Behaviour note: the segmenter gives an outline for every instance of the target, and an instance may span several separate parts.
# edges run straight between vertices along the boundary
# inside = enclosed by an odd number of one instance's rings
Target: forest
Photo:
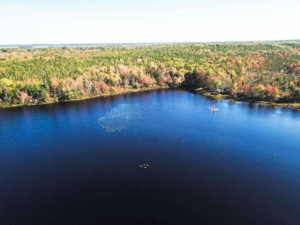
[[[276,41],[278,42],[209,43],[156,44],[143,46],[128,46],[43,48],[0,48],[0,107],[42,104],[84,99],[92,97],[112,95],[134,91],[138,91],[162,88],[170,88],[181,87],[195,90],[200,89],[213,94],[223,95],[235,99],[250,101],[264,101],[276,103],[300,103],[300,41]]]

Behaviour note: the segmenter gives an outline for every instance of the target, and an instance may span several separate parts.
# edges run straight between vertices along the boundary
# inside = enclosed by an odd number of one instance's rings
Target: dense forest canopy
[[[219,43],[199,44],[179,44],[140,46],[123,46],[71,48],[67,47],[60,48],[0,49],[0,107],[16,105],[37,104],[81,99],[89,97],[122,93],[127,91],[181,86],[193,88],[203,88],[208,91],[229,95],[233,98],[270,101],[271,102],[300,102],[300,41],[283,41],[281,42]]]

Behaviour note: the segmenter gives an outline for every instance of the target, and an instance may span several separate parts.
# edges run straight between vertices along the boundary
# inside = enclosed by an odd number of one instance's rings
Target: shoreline
[[[143,88],[126,90],[121,90],[117,92],[111,92],[99,94],[100,95],[87,96],[81,97],[83,98],[69,100],[65,101],[58,101],[54,100],[46,102],[40,103],[35,104],[35,103],[24,104],[20,104],[10,105],[4,106],[0,105],[0,110],[3,109],[15,108],[28,107],[40,106],[45,105],[49,105],[57,103],[76,102],[92,99],[104,97],[110,97],[128,94],[135,93],[140,93],[150,91],[160,90],[167,89],[175,89],[176,87],[163,86],[159,87],[158,86],[154,86],[154,87]]]
[[[231,102],[238,102],[250,104],[254,104],[262,106],[278,107],[295,110],[300,111],[300,103],[282,103],[263,101],[256,101],[244,99],[240,99],[232,97],[228,95],[222,94],[217,94],[211,91],[205,90],[203,89],[205,88],[192,89],[194,88],[189,88],[185,89],[188,90],[196,94],[197,94],[201,95],[205,97],[216,101],[227,100]]]
[[[104,93],[97,95],[89,96],[85,96],[81,98],[64,101],[59,101],[53,100],[48,102],[38,103],[20,104],[10,105],[4,106],[0,105],[0,110],[3,109],[29,107],[54,104],[56,103],[77,102],[92,99],[104,97],[110,97],[128,94],[135,93],[140,93],[150,91],[169,89],[174,89],[178,88],[198,94],[215,101],[227,100],[231,102],[238,102],[250,104],[254,104],[262,106],[278,107],[290,109],[300,111],[300,103],[280,103],[264,101],[256,101],[244,99],[239,99],[223,94],[217,94],[211,91],[206,90],[203,88],[197,88],[181,87],[157,86],[153,86],[155,87],[142,88],[126,90],[121,90],[117,92],[112,92]]]

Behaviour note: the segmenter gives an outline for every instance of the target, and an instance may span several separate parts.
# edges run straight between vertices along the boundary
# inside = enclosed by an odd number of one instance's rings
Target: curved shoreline
[[[239,98],[235,98],[228,95],[220,94],[215,94],[215,93],[211,91],[207,91],[202,89],[194,89],[188,88],[186,89],[192,92],[206,97],[213,100],[218,101],[223,100],[227,100],[233,102],[240,102],[244,103],[253,104],[264,106],[277,107],[286,108],[300,111],[300,103],[282,103],[263,101],[256,101]]]

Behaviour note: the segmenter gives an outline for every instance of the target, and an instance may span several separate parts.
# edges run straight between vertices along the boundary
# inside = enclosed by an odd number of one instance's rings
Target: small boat
[[[214,106],[209,109],[214,112],[216,111],[218,111],[220,110],[216,107]]]

